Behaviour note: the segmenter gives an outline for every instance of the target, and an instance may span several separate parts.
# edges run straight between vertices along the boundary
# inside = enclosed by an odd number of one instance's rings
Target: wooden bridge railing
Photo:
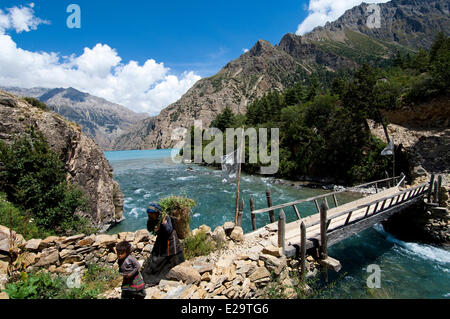
[[[378,219],[372,221],[366,225],[362,225],[358,230],[353,229],[348,232],[347,236],[340,235],[341,240],[358,231],[363,229],[369,225],[382,219],[384,212],[395,210],[397,206],[400,206],[405,203],[426,195],[431,187],[430,183],[425,183],[373,201],[341,212],[328,216],[328,207],[325,202],[321,205],[320,219],[308,223],[302,222],[300,228],[300,254],[299,258],[302,265],[306,257],[307,243],[307,239],[305,235],[307,229],[316,225],[320,224],[320,259],[324,260],[328,258],[327,252],[327,248],[329,244],[328,238],[329,234],[338,230],[342,232],[348,225],[352,224],[357,225],[359,221],[367,220],[373,217]],[[345,222],[330,230],[329,228],[332,221],[347,214]],[[359,211],[364,211],[365,208],[365,213],[362,217],[359,212],[359,217],[351,222],[352,213]],[[293,255],[296,250],[293,246],[288,248],[289,251],[284,250],[286,255]],[[372,205],[374,210],[370,213]],[[334,239],[335,243],[338,240]]]
[[[269,191],[266,192],[268,207],[263,209],[255,210],[253,197],[250,198],[250,202],[251,216],[252,226],[253,230],[256,230],[256,215],[269,212],[270,222],[271,223],[275,222],[274,213],[277,210],[283,209],[287,207],[292,207],[296,215],[297,219],[301,220],[301,217],[297,205],[302,203],[314,201],[317,212],[320,213],[319,200],[323,199],[328,206],[328,197],[331,197],[336,208],[339,204],[336,195],[349,191],[361,188],[373,186],[377,194],[379,191],[379,186],[385,184],[390,187],[397,186],[405,182],[405,175],[402,173],[400,176],[383,179],[368,183],[363,184],[346,189],[332,192],[317,196],[305,199],[303,199],[283,204],[274,206],[272,206],[272,199]]]
[[[349,223],[352,213],[359,210],[366,208],[366,212],[364,218],[369,216],[370,209],[372,205],[375,205],[372,215],[400,204],[418,196],[425,194],[428,190],[429,183],[425,183],[402,191],[401,191],[393,195],[387,196],[359,206],[340,212],[334,214],[330,216],[325,215],[327,221],[328,227],[332,219],[340,217],[347,214],[348,216],[345,225]],[[304,225],[308,228],[319,224],[321,221],[313,221]],[[386,206],[387,201],[390,203]],[[326,209],[328,212],[328,207]],[[381,202],[381,206],[379,205]]]

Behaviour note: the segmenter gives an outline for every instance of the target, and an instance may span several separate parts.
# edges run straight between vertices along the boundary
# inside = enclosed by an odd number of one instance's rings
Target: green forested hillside
[[[227,127],[255,127],[280,128],[280,169],[277,176],[293,179],[299,179],[305,176],[320,178],[325,177],[349,183],[364,181],[384,177],[385,171],[392,172],[391,158],[383,157],[380,154],[386,144],[371,134],[367,120],[371,119],[379,123],[388,124],[382,115],[382,111],[422,102],[435,97],[449,94],[450,80],[450,40],[445,34],[440,33],[429,51],[422,49],[416,55],[398,53],[396,57],[390,60],[386,67],[374,67],[366,63],[352,75],[335,75],[331,85],[327,79],[314,74],[307,85],[302,81],[281,93],[272,91],[248,106],[248,110],[245,116],[236,116],[228,108],[218,115],[211,125],[222,130]],[[409,170],[405,156],[398,150],[396,172]],[[243,170],[253,173],[259,172],[259,165],[244,164]]]

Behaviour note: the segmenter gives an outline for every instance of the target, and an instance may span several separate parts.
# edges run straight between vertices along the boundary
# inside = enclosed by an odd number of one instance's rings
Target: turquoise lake
[[[145,228],[147,219],[146,208],[149,203],[171,195],[182,195],[194,199],[198,205],[193,209],[191,227],[193,229],[205,223],[213,229],[227,221],[234,221],[235,207],[236,184],[225,182],[221,171],[195,165],[175,164],[170,157],[171,150],[155,150],[153,151],[130,151],[104,152],[114,170],[114,177],[119,183],[125,198],[124,215],[126,219],[119,225],[111,229],[109,233],[132,231]],[[340,273],[336,275],[330,272],[330,281],[340,277],[332,291],[331,298],[368,298],[366,280],[370,274],[366,270],[369,265],[374,264],[380,266],[382,291],[392,298],[450,298],[450,251],[432,246],[414,243],[408,243],[398,240],[384,231],[381,225],[370,228],[329,248],[329,255],[339,260],[343,267]],[[263,208],[267,206],[265,191],[268,187],[271,191],[274,205],[329,192],[321,189],[296,188],[276,183],[273,178],[245,175],[241,179],[241,197],[245,202],[243,226],[245,232],[251,231],[251,224],[249,204],[250,195],[254,197],[256,208]],[[315,213],[315,207],[311,202],[298,207],[302,217]],[[338,195],[338,201],[344,203],[360,197],[362,195],[345,193]],[[262,227],[270,221],[268,215],[258,215],[257,220],[257,227]],[[293,209],[287,209],[286,213],[288,221],[296,219]]]

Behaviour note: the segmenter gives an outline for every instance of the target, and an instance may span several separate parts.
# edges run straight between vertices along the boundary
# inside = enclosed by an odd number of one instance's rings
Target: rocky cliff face
[[[204,125],[208,125],[227,105],[236,113],[245,113],[247,105],[271,89],[276,89],[280,90],[292,84],[299,79],[299,74],[305,72],[302,65],[286,53],[273,46],[267,41],[259,40],[251,50],[235,60],[229,63],[217,74],[212,77],[200,80],[178,101],[161,111],[159,115],[151,119],[146,120],[135,126],[115,141],[113,148],[118,150],[134,148],[140,149],[168,148],[174,145],[171,139],[171,130],[178,127],[188,128],[193,125],[193,120],[202,120]]]
[[[351,34],[345,32],[350,31],[358,33],[361,40],[372,41],[379,46],[381,50],[383,46],[400,45],[405,47],[414,49],[422,47],[429,48],[432,44],[436,33],[442,31],[448,33],[450,29],[450,5],[448,1],[444,0],[394,0],[379,5],[380,11],[380,27],[373,28],[368,26],[367,19],[370,15],[373,15],[373,11],[369,9],[370,4],[364,3],[349,10],[337,20],[316,29],[305,36],[309,41],[334,42],[354,42],[359,38],[353,38]],[[361,37],[361,35],[369,36],[369,39]]]
[[[395,0],[380,6],[381,27],[377,28],[369,28],[366,23],[370,13],[365,3],[348,11],[336,21],[316,29],[302,37],[291,34],[286,34],[278,45],[274,46],[260,39],[251,50],[228,64],[216,75],[197,82],[180,100],[164,109],[158,116],[144,121],[131,128],[113,143],[112,148],[117,150],[130,149],[149,149],[174,147],[175,142],[171,140],[171,133],[174,128],[181,127],[187,128],[193,125],[194,120],[202,120],[204,125],[209,125],[216,115],[228,106],[236,113],[245,113],[247,105],[270,90],[281,90],[297,81],[304,79],[317,70],[327,70],[333,72],[342,69],[352,69],[369,60],[380,64],[399,50],[405,52],[411,51],[423,46],[430,47],[438,31],[450,32],[449,3],[445,0]]]
[[[25,96],[34,97],[45,103],[55,112],[63,116],[67,119],[81,125],[84,132],[90,137],[104,150],[110,150],[112,141],[132,126],[142,120],[148,118],[148,114],[138,114],[120,105],[113,103],[101,98],[84,93],[72,88],[65,89],[61,88],[50,89],[40,88],[25,89],[12,87],[8,88],[1,88],[1,89],[19,96]]]
[[[94,141],[82,133],[80,126],[65,119],[61,116],[53,112],[47,112],[32,106],[15,96],[0,90],[0,139],[10,143],[17,137],[22,135],[28,127],[33,126],[43,134],[52,150],[59,154],[66,166],[67,174],[67,181],[79,185],[89,199],[88,210],[79,212],[79,214],[88,217],[94,226],[105,229],[111,224],[122,219],[123,203],[123,195],[117,182],[113,180],[113,170],[104,156],[103,152]]]

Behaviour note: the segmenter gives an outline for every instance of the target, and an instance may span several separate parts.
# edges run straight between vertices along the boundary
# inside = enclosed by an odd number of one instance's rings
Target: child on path
[[[122,291],[122,299],[145,299],[146,293],[144,289],[145,285],[142,276],[140,272],[140,265],[136,258],[131,255],[131,245],[128,241],[124,241],[117,244],[116,249],[118,255],[119,273],[123,276]]]

